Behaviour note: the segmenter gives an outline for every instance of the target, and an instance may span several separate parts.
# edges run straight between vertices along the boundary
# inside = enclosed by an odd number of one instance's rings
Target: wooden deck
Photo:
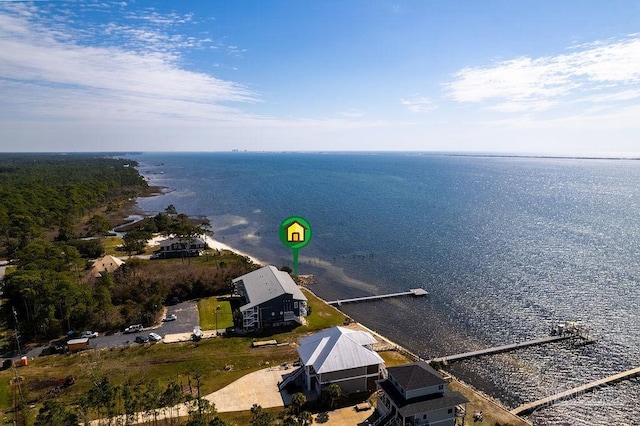
[[[552,336],[510,344],[473,351],[431,359],[427,362],[432,362],[447,363],[469,359],[487,355],[505,352],[527,347],[580,337],[580,336],[572,334],[564,334],[566,335]]]
[[[428,295],[428,292],[421,288],[419,289],[410,289],[409,291],[396,293],[387,294],[370,296],[338,300],[331,301],[325,302],[331,305],[335,305],[340,306],[341,304],[376,300],[410,295],[418,297]]]
[[[608,385],[640,375],[640,366],[626,371],[573,388],[520,406],[510,411],[513,415],[524,415],[532,412],[539,408],[552,405],[558,401],[571,398],[583,393],[591,391],[598,387]]]

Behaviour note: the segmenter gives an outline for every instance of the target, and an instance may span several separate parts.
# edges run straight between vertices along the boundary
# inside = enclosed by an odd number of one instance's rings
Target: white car
[[[177,316],[175,314],[171,314],[166,316],[162,319],[162,322],[168,322],[177,320]]]
[[[152,332],[149,335],[149,340],[152,342],[158,342],[162,340],[162,338],[159,334]]]
[[[88,330],[81,332],[81,338],[94,338],[98,337],[98,332],[95,332]]]
[[[143,326],[140,324],[134,324],[136,325],[131,325],[125,328],[124,333],[127,334],[135,333],[139,332],[143,330]]]

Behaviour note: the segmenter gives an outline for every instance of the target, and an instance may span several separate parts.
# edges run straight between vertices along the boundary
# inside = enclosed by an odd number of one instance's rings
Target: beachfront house
[[[203,239],[196,237],[189,238],[185,237],[180,238],[176,237],[172,237],[160,242],[160,248],[158,252],[158,257],[163,258],[192,257],[201,255],[202,251],[206,249],[206,244]]]
[[[334,383],[339,385],[343,393],[347,394],[365,391],[374,391],[376,387],[376,381],[384,376],[384,360],[372,349],[377,340],[368,332],[341,327],[334,327],[300,339],[298,350],[301,366],[300,374],[303,379],[305,391],[314,391],[319,395],[326,387]]]
[[[275,267],[269,265],[244,275],[233,280],[236,295],[241,299],[240,311],[243,319],[242,328],[247,332],[270,327],[286,326],[294,323],[303,324],[307,315],[307,299],[287,272],[280,271]]]
[[[377,382],[378,392],[378,398],[377,409],[382,417],[380,424],[392,424],[416,426],[454,426],[456,422],[456,415],[458,406],[466,405],[469,401],[460,393],[449,390],[446,382],[439,373],[424,361],[387,368],[387,378]]]

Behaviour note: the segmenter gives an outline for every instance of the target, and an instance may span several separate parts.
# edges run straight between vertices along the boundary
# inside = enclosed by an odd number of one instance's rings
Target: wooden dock
[[[540,345],[553,342],[575,338],[582,338],[581,336],[574,334],[563,334],[565,335],[552,336],[510,344],[473,351],[431,359],[427,362],[432,362],[447,363],[469,359],[476,358],[481,356],[505,352],[532,346]]]
[[[524,415],[529,414],[539,408],[549,406],[561,400],[565,400],[593,390],[598,387],[608,385],[640,375],[640,366],[626,371],[573,388],[530,403],[524,404],[510,411],[513,415]]]
[[[428,295],[428,292],[421,288],[419,289],[411,289],[408,291],[403,292],[380,295],[369,296],[354,298],[340,300],[328,301],[327,303],[331,305],[335,305],[339,306],[345,303],[350,303],[383,299],[410,295],[418,297]]]

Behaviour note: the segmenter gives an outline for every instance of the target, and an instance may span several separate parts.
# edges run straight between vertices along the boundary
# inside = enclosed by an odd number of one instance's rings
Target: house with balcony
[[[343,327],[334,327],[300,339],[298,350],[301,366],[300,376],[303,377],[303,386],[306,391],[313,391],[318,394],[331,384],[338,384],[344,394],[368,391],[372,392],[376,390],[376,381],[384,377],[384,360],[374,351],[373,346],[377,341],[370,333]]]
[[[185,238],[171,237],[160,242],[160,248],[157,253],[159,258],[195,257],[201,255],[202,251],[206,249],[206,242],[202,239],[197,237]]]
[[[307,314],[307,299],[287,272],[279,271],[276,267],[269,265],[239,277],[233,280],[236,295],[240,298],[241,303],[240,310],[243,320],[242,326],[243,330],[248,332],[265,328],[285,326],[295,323],[304,324]]]
[[[449,390],[446,382],[439,373],[424,361],[412,363],[387,368],[387,378],[377,382],[377,391],[378,397],[377,410],[381,416],[375,424],[379,426],[390,426],[394,425],[409,426],[456,426],[456,413],[467,411],[465,406],[469,401],[462,394]]]

